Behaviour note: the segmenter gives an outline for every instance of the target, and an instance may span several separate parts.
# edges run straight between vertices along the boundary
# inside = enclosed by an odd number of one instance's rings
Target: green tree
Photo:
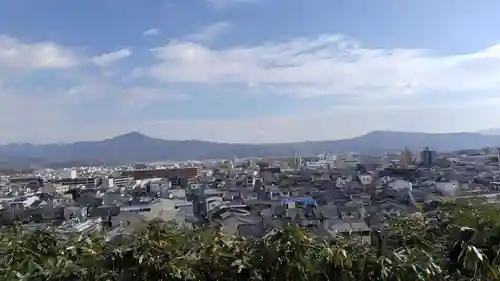
[[[155,219],[137,231],[132,239],[109,243],[99,236],[77,236],[64,238],[52,230],[28,231],[20,224],[0,232],[0,280],[115,280],[119,281],[154,280],[204,280],[301,281],[305,280],[326,281],[361,281],[430,280],[434,281],[499,280],[500,272],[500,209],[493,205],[486,205],[481,202],[440,203],[438,209],[421,216],[413,216],[391,220],[389,233],[374,233],[374,246],[364,244],[355,236],[349,236],[330,241],[319,241],[309,234],[292,225],[260,239],[250,239],[227,235],[218,228],[206,227],[194,230],[184,229],[172,223]]]

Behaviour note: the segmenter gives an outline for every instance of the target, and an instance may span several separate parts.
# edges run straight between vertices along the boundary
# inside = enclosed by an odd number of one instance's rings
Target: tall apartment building
[[[420,153],[420,158],[421,162],[420,164],[424,167],[429,168],[433,166],[436,162],[437,158],[437,152],[433,150],[431,150],[427,147],[422,151]]]

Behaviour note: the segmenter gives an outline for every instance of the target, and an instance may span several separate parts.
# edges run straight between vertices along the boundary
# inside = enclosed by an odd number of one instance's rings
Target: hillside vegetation
[[[108,243],[101,237],[74,237],[68,240],[62,239],[49,230],[31,232],[17,226],[1,234],[0,280],[122,280],[127,281],[154,280],[253,280],[257,281],[312,280],[318,281],[409,280],[500,280],[500,209],[493,205],[447,203],[431,214],[398,219],[391,222],[392,231],[385,239],[375,231],[373,247],[362,245],[354,235],[331,243],[317,241],[306,233],[292,226],[258,240],[227,236],[217,229],[199,229],[195,231],[187,231],[167,222],[155,221],[138,230],[133,240]]]

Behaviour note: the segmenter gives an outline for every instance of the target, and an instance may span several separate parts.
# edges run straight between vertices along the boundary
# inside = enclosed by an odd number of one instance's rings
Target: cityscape
[[[0,0],[0,281],[500,281],[500,27],[500,0],[376,0]]]
[[[230,235],[262,237],[271,231],[283,229],[291,220],[300,227],[324,239],[333,240],[344,234],[358,234],[369,244],[373,230],[383,230],[388,227],[387,222],[392,218],[422,213],[437,200],[453,200],[471,198],[484,198],[487,203],[496,204],[500,198],[499,148],[489,148],[441,153],[426,147],[419,151],[413,152],[407,148],[399,153],[389,153],[381,157],[352,153],[342,155],[326,153],[310,156],[293,156],[281,158],[253,158],[178,162],[166,164],[132,164],[121,166],[94,166],[36,170],[29,174],[2,175],[0,184],[1,198],[0,223],[5,227],[19,221],[31,229],[43,229],[51,225],[62,234],[100,232],[109,239],[132,234],[138,225],[156,219],[175,222],[185,227],[192,228],[207,224],[217,225]]]

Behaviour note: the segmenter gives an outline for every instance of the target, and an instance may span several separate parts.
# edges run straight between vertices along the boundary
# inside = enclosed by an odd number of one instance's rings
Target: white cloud
[[[228,30],[231,26],[228,22],[219,22],[206,26],[199,31],[199,32],[186,36],[186,40],[195,41],[210,41],[214,40],[218,37],[224,32]]]
[[[242,4],[256,2],[259,0],[205,0],[216,9],[225,9],[233,6],[238,4]]]
[[[48,69],[53,69],[68,68],[76,66],[80,61],[77,55],[71,50],[53,42],[26,43],[12,37],[4,35],[0,35],[0,69],[25,70]]]
[[[150,36],[157,35],[161,32],[159,30],[155,28],[151,28],[151,29],[146,30],[143,32],[143,36]]]
[[[428,50],[408,49],[378,49],[366,47],[351,39],[336,35],[327,35],[314,38],[302,38],[285,41],[224,48],[212,48],[201,41],[175,40],[152,50],[156,62],[135,74],[148,75],[167,85],[148,84],[148,79],[122,82],[130,88],[120,86],[116,76],[104,77],[101,71],[92,74],[84,63],[92,62],[102,66],[108,66],[132,54],[126,49],[93,57],[53,42],[37,43],[26,43],[10,37],[0,37],[0,138],[2,142],[13,141],[49,142],[100,139],[133,130],[139,130],[154,136],[171,138],[170,132],[175,131],[178,139],[203,139],[234,142],[266,142],[332,139],[354,136],[377,129],[436,132],[455,131],[476,131],[482,128],[498,128],[500,100],[492,95],[500,90],[500,45],[465,54],[453,55],[437,55]],[[321,100],[326,103],[341,99],[343,95],[360,95],[363,101],[348,102],[350,106],[337,106],[318,115],[310,115],[316,109],[306,105],[302,108],[290,108],[290,116],[214,119],[209,114],[202,120],[190,117],[181,117],[163,120],[161,112],[146,111],[145,106],[159,103],[168,109],[171,104],[187,98],[180,86],[170,82],[184,82],[194,87],[217,83],[222,89],[246,92],[241,87],[268,94],[281,94],[298,96],[325,95],[339,95],[334,98]],[[51,83],[58,86],[59,90],[45,89],[37,91],[38,85],[31,85],[14,71],[15,75],[9,76],[10,70],[29,70],[76,67],[55,75]],[[448,105],[441,100],[437,105],[427,98],[438,92],[450,93],[465,92],[471,96],[456,102],[453,98]],[[96,118],[79,118],[87,108],[95,108]],[[112,108],[114,114],[99,113],[108,106]],[[155,116],[159,120],[145,121],[148,116]],[[389,100],[393,106],[380,106]],[[487,91],[488,95],[474,96]],[[401,106],[404,101],[412,106]],[[79,130],[73,130],[77,121]],[[67,85],[65,93],[61,88]]]
[[[131,56],[132,52],[128,49],[122,49],[120,50],[108,53],[102,54],[93,58],[92,57],[92,62],[97,65],[101,67],[108,67],[117,62],[127,57]]]
[[[380,49],[364,47],[354,40],[339,35],[325,35],[314,38],[301,38],[278,42],[269,42],[252,46],[237,46],[229,48],[212,49],[202,44],[188,41],[172,41],[167,45],[153,49],[152,52],[158,62],[149,69],[149,75],[159,80],[168,82],[209,83],[240,83],[273,87],[276,92],[305,95],[326,94],[332,95],[339,94],[363,93],[379,96],[441,92],[470,91],[500,91],[500,78],[497,74],[500,70],[500,45],[492,47],[472,53],[456,55],[440,56],[427,50],[413,49]]]

